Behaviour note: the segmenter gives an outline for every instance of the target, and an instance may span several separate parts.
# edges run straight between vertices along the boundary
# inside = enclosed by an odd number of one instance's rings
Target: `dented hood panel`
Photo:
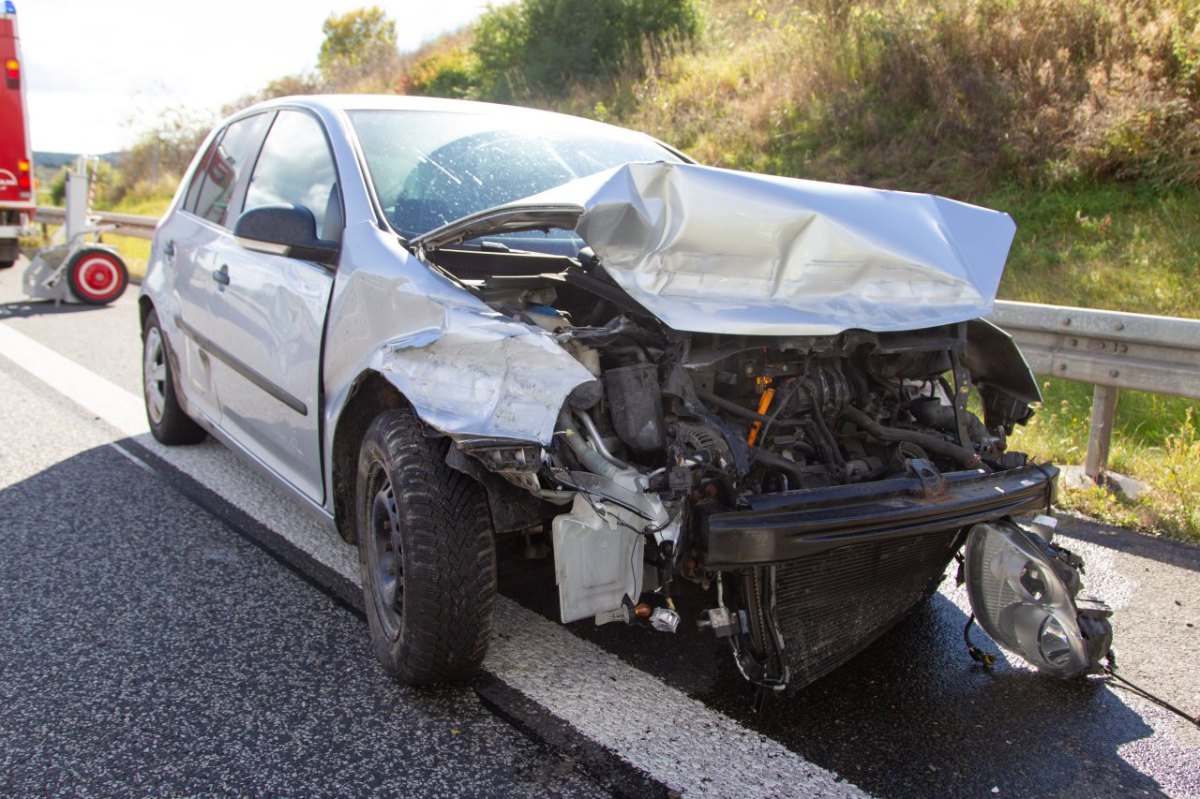
[[[669,326],[682,331],[758,335],[832,335],[854,327],[880,332],[922,328],[967,320],[990,313],[1016,226],[1008,215],[935,196],[760,175],[685,164],[631,163],[432,231],[414,242],[431,249],[490,232],[574,224],[576,232],[599,256],[604,269],[623,290]],[[488,230],[487,216],[499,224]]]

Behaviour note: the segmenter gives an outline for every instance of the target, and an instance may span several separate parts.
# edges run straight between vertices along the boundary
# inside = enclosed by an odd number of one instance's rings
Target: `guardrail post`
[[[1089,435],[1084,472],[1091,480],[1098,481],[1106,469],[1110,448],[1112,432],[1119,389],[1109,386],[1095,385]]]

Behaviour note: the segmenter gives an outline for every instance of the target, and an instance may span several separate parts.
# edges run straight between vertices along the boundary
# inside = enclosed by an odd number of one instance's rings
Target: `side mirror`
[[[279,255],[331,265],[336,263],[340,248],[337,243],[317,238],[315,218],[309,209],[296,205],[266,205],[246,211],[238,218],[233,231],[239,245],[253,251]]]

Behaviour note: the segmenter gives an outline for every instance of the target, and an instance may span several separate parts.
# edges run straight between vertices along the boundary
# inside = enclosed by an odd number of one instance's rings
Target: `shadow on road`
[[[13,318],[23,318],[97,311],[108,309],[113,306],[99,306],[58,302],[51,300],[26,300],[6,303],[0,303],[0,319]]]

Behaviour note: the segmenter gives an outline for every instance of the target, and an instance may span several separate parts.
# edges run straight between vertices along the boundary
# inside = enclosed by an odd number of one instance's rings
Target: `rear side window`
[[[187,211],[195,214],[199,193],[212,160],[218,148],[220,140],[219,135],[213,139],[205,152],[191,180],[183,207]]]
[[[270,130],[251,179],[246,198],[245,210],[272,204],[293,204],[308,208],[315,218],[317,238],[341,240],[340,202],[337,196],[337,179],[333,159],[320,123],[309,115],[301,112],[284,110],[280,112]]]
[[[269,114],[258,114],[231,123],[218,137],[205,154],[196,172],[185,203],[185,210],[230,229],[237,214],[230,212],[230,206],[235,200],[235,191],[244,180],[252,164],[269,120]]]

